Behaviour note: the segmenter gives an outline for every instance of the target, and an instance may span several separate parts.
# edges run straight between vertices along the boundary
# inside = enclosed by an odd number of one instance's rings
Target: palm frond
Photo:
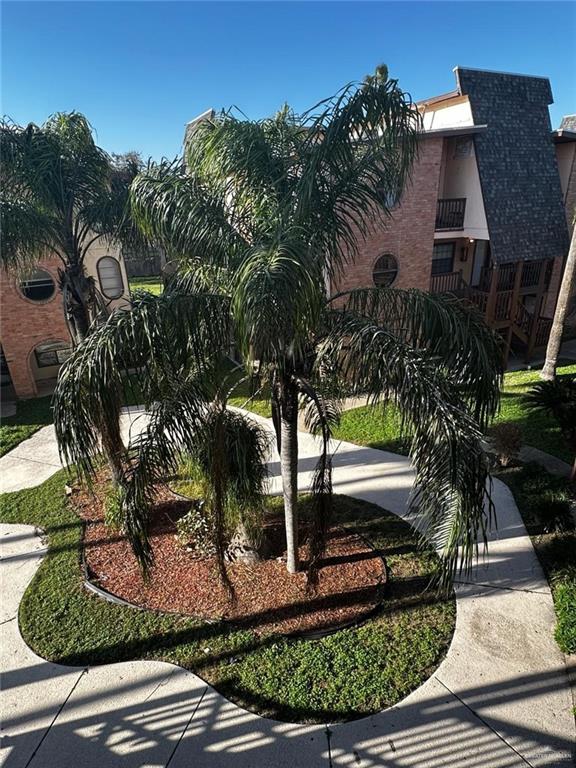
[[[357,391],[369,395],[374,403],[383,398],[393,400],[408,423],[412,437],[410,454],[416,470],[416,492],[411,503],[421,531],[437,548],[441,556],[445,583],[458,572],[469,572],[481,540],[485,543],[492,510],[492,504],[487,484],[489,478],[487,461],[482,447],[482,433],[457,385],[426,349],[414,348],[388,329],[353,313],[342,313],[320,346],[316,365],[328,364],[338,368],[343,376],[354,383]]]
[[[169,254],[185,259],[201,258],[218,266],[228,266],[237,250],[245,245],[240,233],[227,212],[225,199],[194,177],[187,173],[184,165],[177,160],[172,162],[151,163],[132,183],[130,197],[131,215],[144,234],[150,239],[159,242]]]
[[[411,347],[424,350],[444,368],[446,374],[458,389],[462,397],[470,404],[474,417],[482,429],[486,428],[498,408],[503,372],[503,358],[500,340],[474,306],[453,296],[434,294],[414,289],[405,290],[390,288],[366,288],[343,293],[335,297],[344,302],[343,311],[371,320],[380,326],[389,330]]]
[[[325,551],[326,540],[332,515],[332,456],[330,452],[330,442],[334,428],[339,423],[340,409],[336,401],[324,398],[311,382],[298,375],[294,380],[304,404],[305,427],[313,434],[321,436],[321,446],[320,455],[315,468],[311,486],[312,494],[312,508],[313,514],[309,545],[308,582],[313,588],[318,584],[319,566]]]
[[[297,239],[291,239],[289,232],[286,239],[269,245],[252,249],[236,273],[232,305],[238,337],[244,355],[283,366],[285,361],[297,359],[301,354],[311,331],[317,324],[324,302],[324,286],[318,265],[307,260],[305,246]]]

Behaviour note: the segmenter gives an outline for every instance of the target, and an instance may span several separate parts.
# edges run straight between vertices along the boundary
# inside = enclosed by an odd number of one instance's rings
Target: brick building
[[[361,246],[359,256],[331,286],[333,292],[379,284],[452,293],[471,299],[505,339],[507,355],[511,350],[526,359],[547,342],[569,240],[568,220],[572,221],[576,197],[575,118],[567,119],[558,131],[552,133],[548,109],[552,96],[549,81],[543,78],[456,68],[456,90],[418,103],[424,125],[419,154],[411,179],[388,219],[377,221]]]
[[[0,356],[3,399],[28,398],[50,393],[54,386],[59,367],[69,354],[71,347],[71,337],[64,317],[62,295],[58,285],[58,267],[62,264],[57,257],[41,261],[26,279],[21,279],[0,270],[0,306],[1,314],[0,337]],[[123,261],[117,250],[97,241],[90,248],[84,261],[86,273],[94,278],[96,286],[107,305],[111,308],[125,304],[129,298],[128,279]]]

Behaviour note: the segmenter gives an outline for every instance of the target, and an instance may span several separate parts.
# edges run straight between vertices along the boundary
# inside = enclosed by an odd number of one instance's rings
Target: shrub
[[[104,519],[105,525],[114,531],[122,532],[124,528],[123,493],[121,488],[115,486],[111,486],[107,489],[104,505]]]
[[[517,424],[506,422],[492,426],[489,434],[491,441],[499,462],[501,466],[508,467],[513,460],[517,459],[522,446],[522,430]]]
[[[574,529],[574,522],[572,517],[571,506],[569,499],[560,495],[552,493],[548,493],[540,497],[534,511],[542,529],[545,533],[566,532]]]
[[[202,555],[213,555],[215,552],[214,539],[214,527],[206,505],[201,499],[193,501],[191,509],[182,517],[176,522],[177,534],[177,540],[181,545]]]

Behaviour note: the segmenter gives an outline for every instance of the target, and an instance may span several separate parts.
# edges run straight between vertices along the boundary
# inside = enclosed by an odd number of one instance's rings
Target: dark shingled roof
[[[567,253],[569,237],[554,146],[551,140],[551,128],[548,106],[553,100],[549,81],[544,78],[456,68],[456,75],[460,92],[469,96],[474,123],[488,125],[487,130],[474,136],[476,153],[493,258],[496,263],[564,257]]]

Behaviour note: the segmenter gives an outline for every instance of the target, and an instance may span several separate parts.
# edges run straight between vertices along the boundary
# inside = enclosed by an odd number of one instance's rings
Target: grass
[[[228,401],[231,406],[241,407],[266,418],[271,418],[271,405],[268,390],[265,386],[262,390],[256,382],[252,387],[250,380],[246,379],[238,384],[234,390],[234,394]]]
[[[506,374],[501,400],[500,412],[496,418],[494,423],[516,423],[522,430],[524,444],[538,448],[571,464],[574,459],[573,455],[561,434],[555,419],[541,411],[528,409],[523,402],[523,397],[534,385],[540,381],[539,370],[510,372]],[[559,377],[576,375],[576,364],[559,367],[557,372]]]
[[[538,465],[533,463],[499,471],[496,475],[510,487],[552,591],[557,619],[555,634],[559,647],[566,653],[576,653],[576,532],[572,530],[549,532],[551,509],[555,506],[567,506],[565,517],[569,523],[569,505],[570,491],[565,480],[552,475]]]
[[[159,274],[158,276],[142,277],[133,277],[129,279],[129,283],[130,291],[143,290],[151,293],[157,295],[161,294],[163,290],[163,285],[162,278]]]
[[[16,414],[2,419],[2,423],[0,427],[0,456],[4,455],[23,441],[29,438],[42,427],[53,422],[52,411],[50,406],[51,396],[25,400],[18,400],[16,404]]]
[[[523,444],[539,448],[571,464],[574,458],[562,436],[555,420],[545,413],[528,409],[523,402],[523,397],[536,382],[540,381],[538,371],[518,371],[505,374],[500,411],[493,423],[516,423],[521,427],[523,435]],[[394,405],[376,408],[364,406],[345,412],[335,435],[339,439],[384,450],[407,454],[410,440],[401,436],[401,418]],[[576,365],[569,365],[558,368],[558,376],[576,375]]]
[[[78,559],[82,526],[63,493],[65,474],[60,472],[38,487],[2,496],[2,522],[36,524],[48,534],[49,551],[22,600],[19,619],[23,637],[36,653],[53,662],[75,665],[99,664],[140,658],[165,660],[193,670],[229,698],[261,714],[289,720],[325,722],[348,719],[374,712],[398,702],[427,678],[445,654],[454,629],[455,606],[452,598],[440,600],[427,586],[436,555],[417,550],[415,533],[405,522],[374,505],[344,497],[336,497],[336,519],[368,536],[385,556],[392,574],[384,611],[360,627],[342,631],[318,641],[290,639],[272,635],[262,636],[223,623],[207,624],[183,617],[157,614],[110,604],[83,590]]]

